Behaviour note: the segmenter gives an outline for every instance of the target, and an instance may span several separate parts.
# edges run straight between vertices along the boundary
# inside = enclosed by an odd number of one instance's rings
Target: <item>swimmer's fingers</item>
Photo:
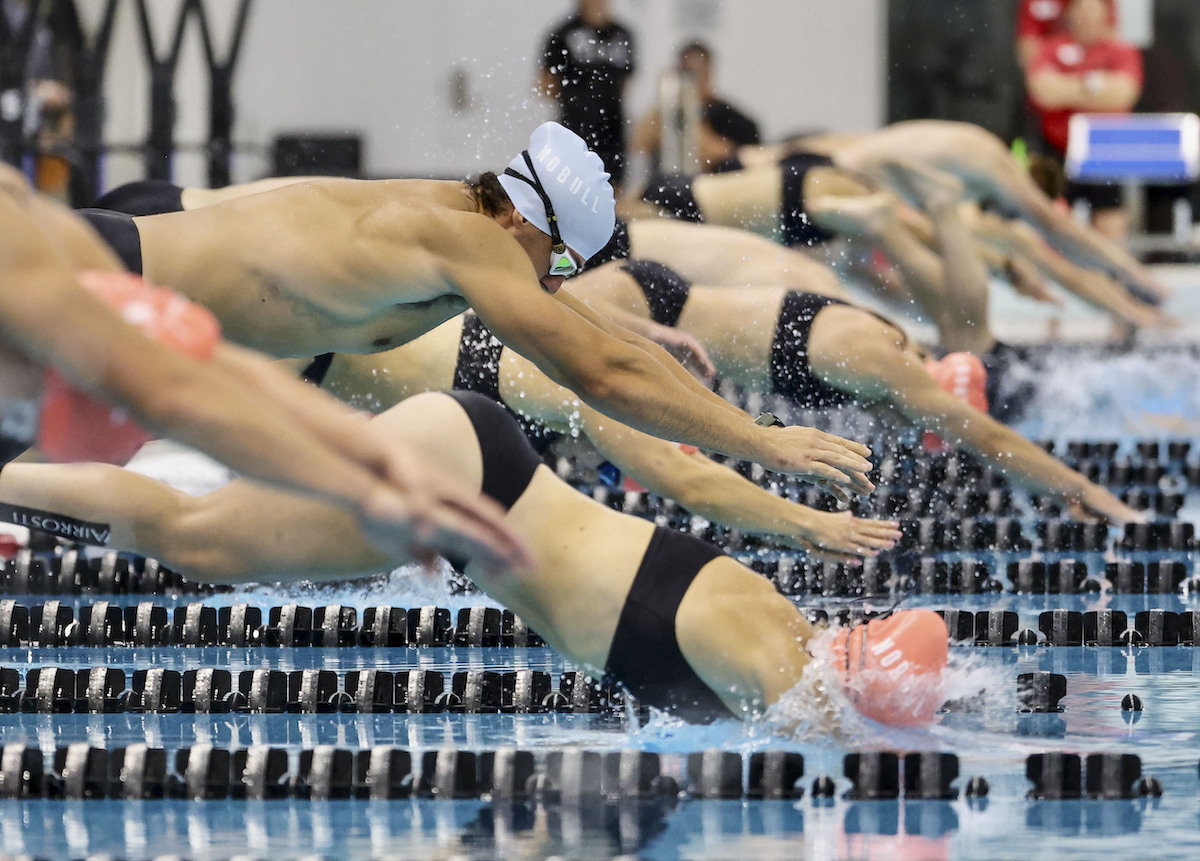
[[[1133,302],[1129,310],[1123,315],[1128,322],[1139,328],[1146,329],[1171,329],[1178,328],[1183,325],[1181,320],[1158,307],[1147,303]]]
[[[418,542],[410,546],[415,558],[427,569],[432,571],[435,551],[442,556],[470,559],[472,563],[480,565],[490,576],[501,576],[516,567],[514,560],[517,550],[502,549],[503,539],[486,528],[478,528],[478,524],[469,517],[453,510],[453,506],[445,506],[423,518]]]
[[[1111,493],[1101,488],[1097,488],[1080,499],[1072,499],[1067,502],[1067,511],[1070,517],[1083,522],[1134,523],[1144,523],[1150,519],[1148,513],[1135,510],[1121,501]]]
[[[359,523],[370,542],[385,554],[412,557],[415,547],[485,560],[490,568],[528,567],[530,556],[524,543],[504,522],[504,510],[492,501],[463,487],[453,479],[430,470],[403,491],[390,489],[374,494],[363,507]]]
[[[838,496],[844,501],[849,501],[845,493],[869,495],[876,488],[867,476],[865,470],[859,471],[848,466],[840,466],[821,461],[811,461],[805,469],[797,471],[797,474],[831,491],[832,487],[838,487],[844,492]]]
[[[417,519],[415,530],[419,538],[435,528],[461,532],[465,541],[471,541],[476,548],[474,552],[461,551],[460,555],[472,556],[489,553],[506,566],[526,567],[531,563],[527,548],[503,522],[504,510],[492,500],[469,490],[458,481],[427,466],[411,451],[393,444],[388,447],[387,477],[406,494],[408,507]]]
[[[1184,324],[1182,319],[1159,309],[1158,308],[1153,325],[1152,323],[1153,328],[1169,330],[1173,330],[1182,328]]]
[[[860,565],[863,560],[861,556],[851,553],[837,550],[822,546],[813,542],[797,538],[795,544],[805,551],[806,555],[811,561],[830,562],[851,565]]]
[[[829,493],[836,498],[839,502],[847,504],[851,502],[853,498],[853,494],[838,484],[821,479],[815,479],[812,483],[819,488]]]
[[[899,524],[893,521],[883,521],[851,518],[853,525],[851,531],[853,539],[858,542],[860,549],[886,550],[893,548],[902,536]]]
[[[846,439],[834,434],[818,431],[823,436],[823,441],[836,450],[847,449],[859,459],[868,472],[870,468],[871,449],[865,445],[852,440]]]
[[[1063,299],[1051,290],[1046,280],[1030,261],[1014,254],[1005,260],[1004,269],[1006,277],[1016,293],[1036,301],[1060,306],[1064,305]]]
[[[882,551],[893,548],[902,536],[897,522],[857,518],[847,512],[834,513],[814,512],[812,524],[805,537],[809,541],[816,544],[824,551],[873,557]]]
[[[855,493],[868,494],[875,489],[867,476],[871,468],[870,451],[866,446],[813,428],[792,426],[771,430],[773,444],[781,447],[780,464],[764,463],[781,471],[846,486]]]
[[[711,381],[716,375],[716,368],[703,344],[689,332],[665,327],[665,334],[654,339],[681,364],[700,375],[707,381]]]
[[[462,495],[440,498],[436,507],[423,516],[423,528],[428,530],[428,542],[443,555],[447,553],[469,558],[483,566],[490,574],[497,575],[515,568],[529,568],[532,564],[532,558],[525,543],[504,521],[504,511],[498,504],[483,496]]]

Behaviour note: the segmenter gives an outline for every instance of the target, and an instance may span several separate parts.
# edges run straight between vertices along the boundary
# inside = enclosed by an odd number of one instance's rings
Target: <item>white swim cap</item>
[[[604,247],[612,236],[615,224],[615,208],[614,193],[601,158],[589,150],[583,139],[556,122],[547,122],[538,127],[531,135],[527,151],[538,181],[551,202],[562,240],[586,261]],[[501,174],[499,180],[517,211],[536,227],[548,234],[552,233],[543,201],[534,186],[514,176]],[[509,162],[509,169],[528,178],[531,170],[522,153]]]

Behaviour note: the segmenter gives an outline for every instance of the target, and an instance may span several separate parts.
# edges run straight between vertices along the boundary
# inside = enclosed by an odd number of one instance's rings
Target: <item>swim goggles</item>
[[[505,169],[504,174],[518,179],[530,185],[542,201],[545,209],[552,243],[548,276],[569,276],[580,270],[580,264],[569,251],[559,232],[557,220],[551,201],[538,177],[528,150],[522,150],[522,155],[531,173],[531,177],[526,177],[510,167]]]

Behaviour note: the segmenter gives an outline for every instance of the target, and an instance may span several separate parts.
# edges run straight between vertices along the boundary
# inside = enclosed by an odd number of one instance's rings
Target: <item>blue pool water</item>
[[[955,703],[929,731],[898,731],[854,721],[837,733],[781,737],[759,722],[688,726],[661,715],[644,722],[629,714],[37,714],[0,714],[1,743],[41,748],[49,764],[55,750],[77,742],[110,750],[140,743],[173,751],[204,744],[235,751],[262,744],[286,750],[293,772],[303,752],[327,745],[357,752],[390,745],[419,754],[451,748],[480,752],[512,747],[543,754],[566,747],[608,752],[634,748],[660,754],[661,770],[687,788],[689,753],[716,748],[744,755],[782,749],[804,755],[803,797],[784,801],[666,797],[559,801],[408,798],[393,800],[0,800],[0,855],[61,859],[105,854],[122,858],[513,858],[935,858],[1108,857],[1196,858],[1200,852],[1200,646],[1060,646],[1044,644],[954,647],[949,697]],[[1134,452],[1134,441],[1191,439],[1200,407],[1197,364],[1186,350],[1150,358],[1084,355],[1051,366],[1025,432],[1039,439],[1120,439],[1120,454]],[[547,648],[208,647],[0,648],[0,666],[25,672],[38,668],[195,669],[335,670],[437,671],[532,669],[557,676],[572,669]],[[1004,591],[973,595],[911,594],[902,606],[967,611],[1007,610],[1018,614],[1018,629],[1039,630],[1039,615],[1047,610],[1138,612],[1200,610],[1197,593],[1117,594],[1103,578],[1106,562],[1177,560],[1196,576],[1196,551],[1121,551],[1110,543],[1103,552],[939,553],[946,563],[967,558],[985,561]],[[374,605],[464,607],[483,603],[481,596],[452,594],[445,583],[399,573],[364,584],[322,589],[263,587],[222,595],[157,597],[160,604],[249,602],[264,609],[293,601],[315,607],[336,603],[362,610]],[[1161,783],[1161,797],[1052,800],[1029,799],[1028,756],[1058,752],[1138,755],[1142,774]],[[843,766],[847,752],[944,751],[959,758],[954,799],[855,800]],[[1007,564],[1021,558],[1083,561],[1100,590],[1081,594],[1016,594],[1009,589]],[[1030,713],[1016,691],[1019,674],[1061,674],[1067,687],[1056,712]],[[1200,512],[1200,491],[1173,468],[1168,484],[1185,495],[1179,519],[1194,522]],[[76,607],[101,599],[132,604],[148,596],[21,595],[27,607],[55,597]],[[799,596],[799,604],[834,612],[849,600]],[[813,781],[824,775],[835,780],[833,797],[814,797]],[[966,786],[979,775],[990,787],[985,798],[966,798]],[[1021,501],[1018,509],[1032,536],[1032,510]],[[1141,699],[1141,712],[1121,708],[1129,694]],[[874,601],[880,609],[891,605],[894,594]]]

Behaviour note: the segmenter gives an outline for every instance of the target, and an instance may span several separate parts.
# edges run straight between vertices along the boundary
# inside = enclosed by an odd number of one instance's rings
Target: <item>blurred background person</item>
[[[628,82],[636,67],[634,39],[629,29],[612,17],[609,0],[578,0],[576,12],[548,34],[543,46],[538,91],[558,102],[560,122],[585,140],[591,150],[601,156],[615,186],[622,184],[626,165],[625,122],[624,99]]]
[[[0,0],[0,110],[0,159],[24,168],[40,191],[64,201],[68,198],[70,175],[69,152],[74,130],[72,83],[82,45],[82,33],[72,0]]]
[[[1030,99],[1039,116],[1042,136],[1048,153],[1061,163],[1067,147],[1070,117],[1079,112],[1129,113],[1141,95],[1144,71],[1142,57],[1137,47],[1118,38],[1115,30],[1116,12],[1113,0],[1070,0],[1066,6],[1063,31],[1045,38],[1026,69],[1026,83]],[[1128,219],[1121,207],[1121,187],[1085,185],[1070,183],[1067,188],[1068,200],[1085,199],[1090,205],[1093,226],[1115,241],[1124,241],[1128,231]]]
[[[1061,30],[1067,0],[1020,0],[1017,14],[1016,35],[1016,52],[1017,62],[1024,71],[1039,54],[1044,41]]]
[[[699,111],[694,154],[700,172],[718,172],[738,165],[736,160],[738,147],[762,143],[757,122],[730,102],[718,96],[715,90],[713,50],[704,42],[692,41],[683,46],[678,53],[677,69],[694,88]],[[660,104],[640,120],[634,131],[632,148],[636,153],[649,157],[653,174],[661,169],[660,149],[663,138],[663,111],[666,106]]]

